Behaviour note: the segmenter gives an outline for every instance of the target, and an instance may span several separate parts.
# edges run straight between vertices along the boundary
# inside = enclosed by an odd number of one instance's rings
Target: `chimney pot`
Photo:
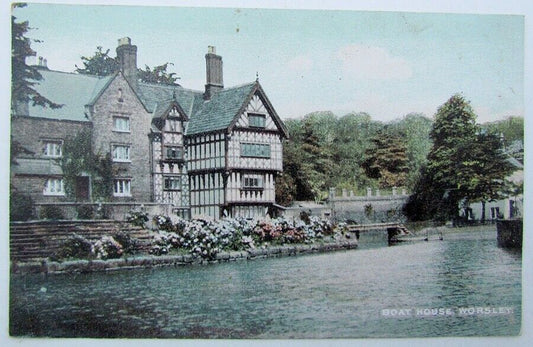
[[[118,46],[129,45],[131,45],[131,39],[129,37],[126,37],[118,39]]]
[[[213,46],[208,46],[208,52],[205,56],[206,62],[206,83],[205,88],[204,99],[210,99],[213,94],[219,90],[223,89],[223,66],[222,57],[216,54],[216,48]]]

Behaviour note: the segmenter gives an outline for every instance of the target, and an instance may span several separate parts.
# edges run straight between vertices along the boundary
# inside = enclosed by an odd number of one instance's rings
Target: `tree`
[[[480,130],[476,123],[476,116],[470,104],[461,95],[457,94],[452,97],[438,109],[430,135],[433,145],[428,155],[427,166],[423,170],[420,181],[417,185],[415,191],[406,207],[406,211],[412,219],[420,219],[421,216],[445,220],[458,218],[459,204],[498,198],[504,189],[503,184],[507,175],[513,170],[506,160],[496,136],[488,134]]]
[[[381,188],[397,187],[405,185],[408,170],[405,137],[397,135],[389,131],[385,128],[377,133],[372,139],[373,146],[367,149],[366,153],[366,160],[362,163],[368,177],[377,179]]]
[[[102,46],[98,46],[94,55],[88,57],[86,56],[81,57],[84,66],[82,68],[75,65],[77,73],[98,76],[106,76],[116,72],[121,68],[117,59],[109,55],[110,50],[108,49],[104,51]],[[167,69],[172,63],[167,62],[161,65],[156,66],[152,69],[146,64],[144,69],[138,69],[138,77],[142,82],[171,85],[179,85],[175,82],[180,78],[174,73],[168,72]]]
[[[171,63],[167,63],[157,66],[152,69],[146,64],[144,70],[139,69],[139,79],[145,82],[150,83],[172,85],[177,85],[176,81],[179,80],[175,73],[171,73],[167,72],[168,65],[174,65]]]
[[[98,76],[106,76],[111,74],[119,70],[119,65],[116,59],[109,56],[109,48],[104,53],[102,46],[98,46],[95,54],[91,57],[82,56],[81,59],[85,67],[81,68],[75,65],[77,73]]]
[[[26,60],[28,57],[35,56],[36,52],[31,47],[31,39],[24,36],[30,29],[28,21],[20,22],[16,22],[16,17],[11,15],[12,35],[12,45],[11,49],[12,55],[12,63],[11,88],[12,94],[11,107],[14,112],[18,110],[18,105],[26,105],[31,101],[33,106],[38,106],[54,108],[59,108],[63,106],[50,100],[36,91],[35,86],[42,79],[42,75],[38,71],[37,67],[27,65]],[[20,3],[14,3],[13,8],[21,8],[26,6],[26,4]],[[33,40],[36,43],[41,41]]]
[[[405,139],[407,162],[408,169],[407,170],[405,186],[409,191],[413,191],[416,184],[420,178],[421,169],[426,165],[427,157],[432,145],[432,142],[429,136],[432,127],[433,121],[422,114],[416,113],[411,113],[404,116],[401,120],[392,122],[388,126],[391,132]]]

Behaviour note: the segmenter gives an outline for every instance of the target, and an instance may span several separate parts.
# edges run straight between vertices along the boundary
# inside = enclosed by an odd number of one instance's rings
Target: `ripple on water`
[[[521,255],[497,248],[493,231],[476,233],[456,233],[442,241],[410,243],[392,247],[367,245],[365,249],[301,256],[219,264],[214,266],[191,266],[69,276],[34,276],[14,277],[11,282],[10,303],[10,332],[15,335],[53,336],[124,337],[251,338],[296,338],[513,335],[519,333],[521,308]],[[402,308],[462,307],[471,305],[508,306],[515,308],[513,314],[505,316],[427,317],[387,318],[381,315],[381,309]]]

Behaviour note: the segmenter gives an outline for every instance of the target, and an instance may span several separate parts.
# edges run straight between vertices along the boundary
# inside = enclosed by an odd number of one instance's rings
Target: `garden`
[[[49,258],[54,261],[60,261],[70,259],[115,259],[130,255],[149,255],[157,256],[174,254],[179,255],[189,254],[195,259],[213,260],[220,252],[243,251],[249,251],[256,248],[265,249],[271,247],[287,245],[323,243],[330,243],[346,239],[349,235],[344,224],[334,224],[328,220],[304,214],[298,219],[287,219],[282,217],[274,219],[262,220],[250,220],[242,218],[228,218],[217,221],[202,219],[185,220],[175,216],[171,217],[160,215],[153,216],[151,220],[145,212],[130,212],[128,220],[132,225],[146,229],[152,236],[148,244],[131,237],[125,230],[112,235],[105,235],[96,241],[92,242],[79,235],[73,235],[62,244],[58,252]]]

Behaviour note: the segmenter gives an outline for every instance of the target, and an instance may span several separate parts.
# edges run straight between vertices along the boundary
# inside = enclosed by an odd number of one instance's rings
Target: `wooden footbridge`
[[[355,233],[357,239],[359,239],[361,233],[373,231],[386,231],[388,235],[388,242],[392,243],[396,241],[397,236],[405,235],[410,234],[408,230],[403,224],[396,222],[392,222],[390,223],[384,223],[362,224],[347,224],[348,231]]]

